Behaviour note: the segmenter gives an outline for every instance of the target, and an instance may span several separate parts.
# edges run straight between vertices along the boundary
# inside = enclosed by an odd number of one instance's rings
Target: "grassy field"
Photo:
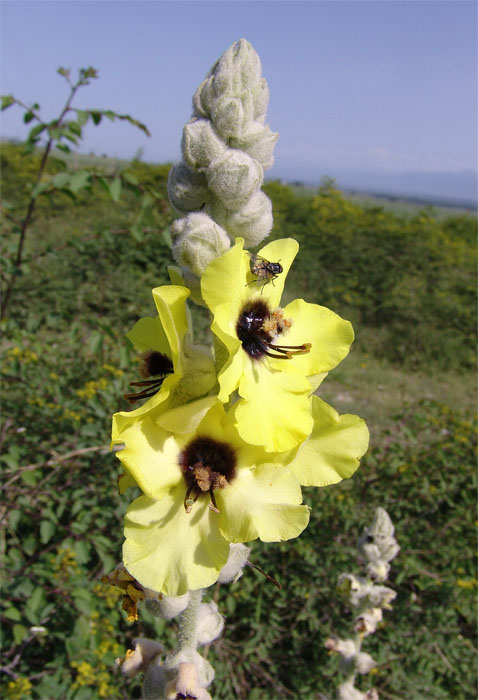
[[[274,238],[292,234],[302,244],[287,293],[326,305],[353,320],[357,338],[350,355],[323,383],[318,394],[343,413],[356,413],[368,420],[372,447],[354,478],[327,489],[304,489],[304,501],[312,507],[311,524],[298,540],[279,544],[254,543],[251,560],[283,583],[281,592],[250,568],[238,583],[209,590],[227,619],[225,635],[209,649],[208,658],[216,669],[213,698],[258,700],[334,698],[338,661],[323,648],[329,634],[345,634],[352,618],[334,588],[341,571],[361,571],[356,558],[356,539],[379,505],[388,509],[402,550],[393,563],[390,585],[398,592],[393,610],[386,612],[381,629],[363,645],[378,661],[376,670],[361,680],[362,688],[377,687],[382,698],[393,700],[470,700],[476,697],[476,490],[475,294],[476,221],[468,215],[439,220],[428,211],[405,217],[350,202],[330,187],[305,200],[278,183],[267,184],[275,212]],[[171,648],[175,625],[153,618],[144,608],[138,623],[127,623],[116,592],[100,580],[121,558],[122,518],[127,502],[116,490],[117,462],[108,450],[111,413],[128,408],[122,396],[135,376],[136,358],[123,336],[140,316],[154,313],[150,288],[167,282],[166,267],[172,261],[165,231],[174,216],[165,199],[166,167],[132,163],[126,168],[157,195],[155,207],[143,207],[145,193],[125,192],[117,203],[102,188],[81,191],[74,202],[62,193],[41,199],[27,244],[26,268],[16,282],[2,340],[2,563],[2,696],[42,699],[140,698],[139,679],[125,683],[113,664],[139,635],[158,637]],[[3,149],[3,195],[21,216],[34,168],[31,159]],[[16,232],[9,216],[4,219],[3,255],[12,255]],[[198,326],[205,327],[204,315],[193,310]]]

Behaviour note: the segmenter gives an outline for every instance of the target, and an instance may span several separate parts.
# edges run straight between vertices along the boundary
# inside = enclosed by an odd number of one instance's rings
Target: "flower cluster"
[[[269,91],[256,52],[245,40],[238,41],[220,58],[194,95],[194,115],[183,131],[183,161],[170,172],[169,189],[171,201],[185,216],[172,226],[173,253],[182,269],[170,268],[171,283],[152,290],[158,316],[139,320],[128,336],[139,353],[138,377],[132,382],[133,390],[124,396],[135,408],[114,415],[112,441],[124,471],[118,482],[122,494],[131,486],[139,487],[141,493],[126,509],[123,560],[128,577],[125,584],[136,604],[138,590],[149,589],[165,596],[181,596],[216,582],[234,546],[257,539],[267,542],[295,539],[309,523],[309,508],[302,503],[301,486],[326,486],[352,476],[369,444],[366,424],[356,416],[339,414],[314,394],[325,377],[347,354],[353,339],[352,325],[327,308],[298,299],[280,306],[287,275],[299,248],[295,239],[275,240],[253,254],[244,247],[257,245],[271,229],[270,202],[260,190],[264,169],[272,165],[272,152],[277,138],[264,123]],[[215,350],[195,344],[187,302],[190,298],[208,307]]]
[[[130,504],[125,521],[124,565],[129,573],[143,586],[171,597],[214,584],[228,557],[230,544],[254,540],[273,541],[287,540],[298,536],[309,522],[309,508],[302,504],[301,485],[326,486],[352,475],[368,445],[368,430],[358,416],[340,415],[313,393],[327,373],[345,357],[354,336],[350,324],[326,308],[298,299],[281,308],[280,299],[286,275],[299,248],[293,239],[272,242],[259,251],[260,260],[281,259],[282,270],[276,282],[261,284],[251,270],[251,257],[240,238],[229,251],[209,264],[202,277],[202,295],[213,317],[211,328],[217,341],[215,361],[191,342],[186,304],[189,289],[173,284],[152,290],[159,317],[140,319],[129,336],[141,353],[141,393],[126,395],[130,400],[145,399],[141,407],[114,415],[113,440],[125,472],[119,483],[122,491],[134,483],[143,493]]]

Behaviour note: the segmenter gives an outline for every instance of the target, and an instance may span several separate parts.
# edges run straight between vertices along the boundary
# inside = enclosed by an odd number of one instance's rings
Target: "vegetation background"
[[[381,697],[393,700],[467,700],[475,697],[476,572],[474,554],[476,540],[475,399],[474,385],[476,217],[416,208],[406,214],[342,195],[329,180],[313,193],[271,181],[263,187],[273,202],[275,221],[272,237],[294,236],[301,247],[285,292],[329,307],[353,322],[357,337],[350,355],[324,382],[319,394],[342,412],[358,413],[368,421],[372,447],[354,478],[328,489],[304,489],[304,500],[313,508],[310,526],[298,540],[281,544],[254,543],[251,560],[283,583],[281,592],[251,569],[235,584],[209,590],[227,619],[225,635],[207,651],[217,676],[211,693],[217,699],[333,698],[339,661],[324,649],[329,634],[347,634],[352,616],[334,590],[340,572],[361,570],[356,561],[356,539],[379,505],[388,509],[402,550],[392,566],[391,584],[399,596],[380,628],[363,646],[379,661],[374,673],[362,679],[362,688],[377,687]],[[36,148],[4,142],[2,149],[3,276],[16,275],[9,307],[2,322],[2,504],[0,513],[3,583],[1,616],[3,697],[12,698],[139,698],[139,680],[125,682],[113,664],[137,636],[151,636],[173,645],[175,625],[152,618],[143,608],[138,623],[126,623],[118,592],[100,581],[121,558],[122,518],[128,500],[116,492],[117,462],[108,449],[111,413],[129,407],[122,397],[136,376],[137,359],[124,335],[141,315],[155,315],[150,289],[167,281],[167,267],[171,262],[168,227],[175,216],[165,194],[169,166],[119,162],[55,152],[44,171],[20,270],[14,267],[20,223],[30,200],[41,156]],[[206,334],[207,318],[197,307],[193,311],[199,338]]]

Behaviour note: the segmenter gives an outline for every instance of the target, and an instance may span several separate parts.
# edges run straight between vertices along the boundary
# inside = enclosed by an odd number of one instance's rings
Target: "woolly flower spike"
[[[241,39],[230,47],[213,66],[193,97],[194,117],[184,126],[181,146],[183,160],[171,169],[168,181],[168,192],[172,205],[182,213],[196,212],[174,223],[171,232],[177,236],[173,249],[174,257],[186,272],[199,277],[209,261],[225,252],[227,234],[232,240],[237,236],[243,236],[249,246],[256,245],[268,235],[273,223],[271,202],[261,190],[264,171],[273,165],[273,152],[278,136],[264,123],[268,101],[267,83],[261,76],[261,65],[257,53],[246,40]],[[196,293],[191,298],[201,304]]]
[[[202,296],[215,317],[211,328],[224,347],[225,357],[218,373],[219,399],[226,403],[236,388],[243,399],[235,412],[237,429],[244,440],[255,445],[264,445],[267,451],[284,452],[293,449],[311,433],[314,421],[310,411],[309,396],[326,373],[337,365],[347,354],[353,338],[352,326],[329,309],[297,299],[282,309],[279,304],[287,273],[298,250],[298,243],[292,239],[275,240],[264,247],[254,259],[252,267],[257,268],[256,260],[260,258],[264,264],[277,263],[282,271],[272,279],[260,279],[251,272],[251,255],[243,249],[243,240],[238,238],[234,247],[207,267],[202,279]]]
[[[168,406],[196,398],[209,392],[216,380],[214,366],[210,355],[206,348],[192,344],[186,306],[189,290],[184,287],[175,285],[166,285],[154,289],[152,293],[158,313],[157,318],[146,317],[139,320],[127,335],[135,347],[142,352],[139,372],[143,380],[130,383],[141,390],[125,395],[131,404],[139,400],[150,399],[133,411],[116,413],[113,417],[112,439],[116,442],[116,437],[125,426],[135,421],[168,401]]]
[[[245,444],[236,431],[232,414],[225,414],[223,406],[213,396],[174,409],[151,418],[152,413],[126,428],[117,438],[126,446],[117,455],[144,494],[131,503],[126,515],[123,557],[125,567],[142,585],[170,596],[179,596],[190,590],[206,587],[215,582],[229,555],[229,543],[239,543],[259,538],[264,541],[279,541],[297,537],[307,525],[309,517],[308,507],[301,505],[301,489],[295,477],[263,449]]]

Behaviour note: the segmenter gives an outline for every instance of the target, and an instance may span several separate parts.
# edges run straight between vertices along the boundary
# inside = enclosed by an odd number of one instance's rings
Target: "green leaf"
[[[122,186],[121,180],[119,177],[115,177],[115,178],[109,185],[109,189],[110,195],[114,202],[118,202],[121,196]]]
[[[16,102],[15,98],[11,95],[2,95],[1,98],[1,109],[0,111],[3,111]]]
[[[13,627],[13,635],[15,644],[20,644],[27,635],[28,631],[24,626],[19,624],[15,624]]]
[[[32,612],[36,612],[39,608],[45,604],[46,600],[45,593],[42,587],[38,586],[34,590],[32,594],[28,599],[26,605]]]
[[[70,147],[68,145],[59,143],[57,144],[56,144],[55,148],[60,150],[66,153],[70,153],[71,151]]]
[[[89,113],[86,111],[77,109],[76,111],[77,117],[77,121],[80,126],[82,126],[88,121],[89,117]]]
[[[33,188],[31,192],[31,198],[34,199],[40,194],[42,193],[50,187],[50,182],[41,182],[36,184]]]
[[[66,186],[70,181],[71,176],[69,172],[64,171],[59,173],[53,178],[53,185],[58,188],[62,188]]]
[[[3,613],[4,616],[9,619],[13,621],[17,622],[21,620],[21,614],[19,610],[16,608],[13,607],[6,609]]]
[[[139,225],[135,224],[131,226],[130,231],[133,237],[137,242],[141,243],[144,239],[144,234],[143,230]]]
[[[47,124],[37,124],[37,125],[33,127],[30,131],[28,135],[28,140],[30,141],[34,139],[47,128]]]
[[[35,471],[25,471],[23,472],[22,472],[20,477],[23,483],[27,485],[28,486],[34,486],[36,485],[38,481],[38,477]]]
[[[130,184],[134,185],[138,185],[139,181],[137,177],[132,173],[126,171],[122,173],[122,178],[127,182]]]
[[[72,192],[77,192],[84,187],[90,185],[90,173],[85,170],[77,170],[71,177],[69,187]]]
[[[90,354],[97,354],[101,350],[103,342],[103,334],[99,332],[93,332],[89,339],[88,346]]]
[[[101,122],[102,117],[102,113],[100,111],[94,110],[95,111],[90,111],[90,114],[94,124],[97,125]]]
[[[71,132],[80,137],[82,133],[81,126],[78,122],[72,121],[67,123],[68,128]]]
[[[29,111],[24,114],[23,119],[24,123],[29,123],[33,118],[34,120],[34,116],[33,112]]]
[[[55,531],[56,527],[54,523],[48,520],[47,521],[43,520],[40,525],[40,537],[43,544],[48,543]]]

